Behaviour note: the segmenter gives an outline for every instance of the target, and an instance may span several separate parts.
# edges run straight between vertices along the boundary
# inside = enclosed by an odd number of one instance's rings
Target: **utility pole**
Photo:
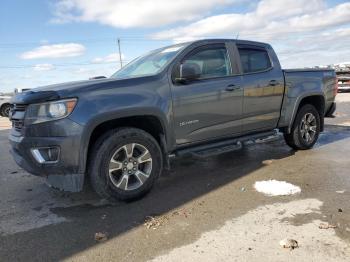
[[[123,67],[122,56],[121,51],[120,38],[117,39],[117,40],[119,52],[120,65],[121,69]]]

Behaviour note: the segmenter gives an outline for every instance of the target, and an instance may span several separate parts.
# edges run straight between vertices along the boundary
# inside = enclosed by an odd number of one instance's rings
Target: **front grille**
[[[13,103],[12,108],[13,113],[14,111],[18,111],[22,112],[26,110],[27,105],[19,104],[14,104]]]
[[[10,113],[12,124],[13,129],[18,132],[21,132],[23,128],[24,124],[24,118],[27,105],[21,104],[13,104],[11,107],[11,113]]]

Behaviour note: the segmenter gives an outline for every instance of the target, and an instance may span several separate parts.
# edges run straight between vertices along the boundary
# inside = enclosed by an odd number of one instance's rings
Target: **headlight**
[[[50,102],[37,104],[32,104],[28,106],[25,117],[25,125],[31,124],[35,124],[50,121],[61,119],[66,117],[73,111],[75,106],[77,102],[77,99],[68,99],[64,100],[54,101]]]

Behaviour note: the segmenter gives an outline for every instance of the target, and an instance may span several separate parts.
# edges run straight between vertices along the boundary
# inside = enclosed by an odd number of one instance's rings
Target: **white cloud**
[[[192,23],[167,30],[161,31],[151,36],[156,39],[171,39],[176,42],[180,42],[211,37],[224,37],[233,38],[239,33],[239,39],[248,39],[269,42],[274,46],[284,67],[301,67],[337,63],[341,62],[344,58],[350,56],[350,3],[339,4],[330,8],[326,4],[324,0],[282,0],[278,1],[268,0],[261,0],[252,11],[244,13],[232,13],[210,16]]]
[[[317,11],[319,12],[311,12],[303,15],[299,17],[295,17],[289,20],[287,25],[288,25],[299,30],[307,30],[324,29],[325,27],[329,27],[344,24],[350,24],[350,3],[345,3],[343,4],[339,4],[333,8]]]
[[[315,0],[311,0],[307,1],[303,0],[296,0],[292,1],[288,0],[278,0],[280,1],[272,0],[263,0],[258,3],[256,10],[256,15],[261,17],[266,16],[265,19],[270,20],[268,19],[281,17],[285,18],[294,15],[298,15],[310,12],[314,12],[322,9],[326,7],[323,1]]]
[[[113,53],[103,57],[98,57],[93,59],[92,62],[95,63],[109,63],[120,62],[120,58],[119,53]],[[121,55],[122,60],[124,60],[126,55],[122,54]]]
[[[54,65],[50,64],[38,64],[34,66],[33,70],[38,71],[50,71],[54,69],[55,69]]]
[[[30,51],[24,53],[20,55],[20,58],[25,59],[31,59],[52,58],[74,57],[82,55],[85,51],[86,49],[83,45],[75,43],[66,43],[68,44],[63,44],[45,45],[38,47]]]
[[[321,32],[318,31],[300,35],[296,34],[293,34],[289,37],[278,40],[271,40],[276,50],[282,64],[285,67],[291,68],[296,67],[305,67],[335,64],[343,62],[350,57],[350,28],[335,28]]]
[[[97,5],[95,0],[60,0],[55,4],[53,22],[60,23],[76,21],[91,22],[97,22],[111,26],[124,28],[137,27],[148,27],[161,26],[174,23],[180,21],[189,21],[200,18],[208,14],[207,12],[219,7],[231,4],[243,0],[203,0],[199,1],[177,0],[125,0],[121,1],[113,0],[99,0]]]
[[[322,30],[339,25],[345,25],[350,23],[350,3],[340,4],[328,10],[323,0],[282,0],[278,1],[266,0],[261,0],[254,11],[242,14],[238,13],[225,14],[207,17],[191,24],[167,30],[154,34],[153,38],[183,40],[212,36],[235,36],[238,32],[242,36],[259,38],[260,39],[268,39],[285,35],[295,32],[308,32],[316,30]]]

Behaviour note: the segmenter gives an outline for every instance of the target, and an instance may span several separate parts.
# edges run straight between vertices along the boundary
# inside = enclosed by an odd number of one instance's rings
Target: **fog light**
[[[60,150],[59,147],[46,147],[44,148],[37,148],[31,149],[31,152],[36,161],[41,164],[47,164],[54,163],[58,162]]]

